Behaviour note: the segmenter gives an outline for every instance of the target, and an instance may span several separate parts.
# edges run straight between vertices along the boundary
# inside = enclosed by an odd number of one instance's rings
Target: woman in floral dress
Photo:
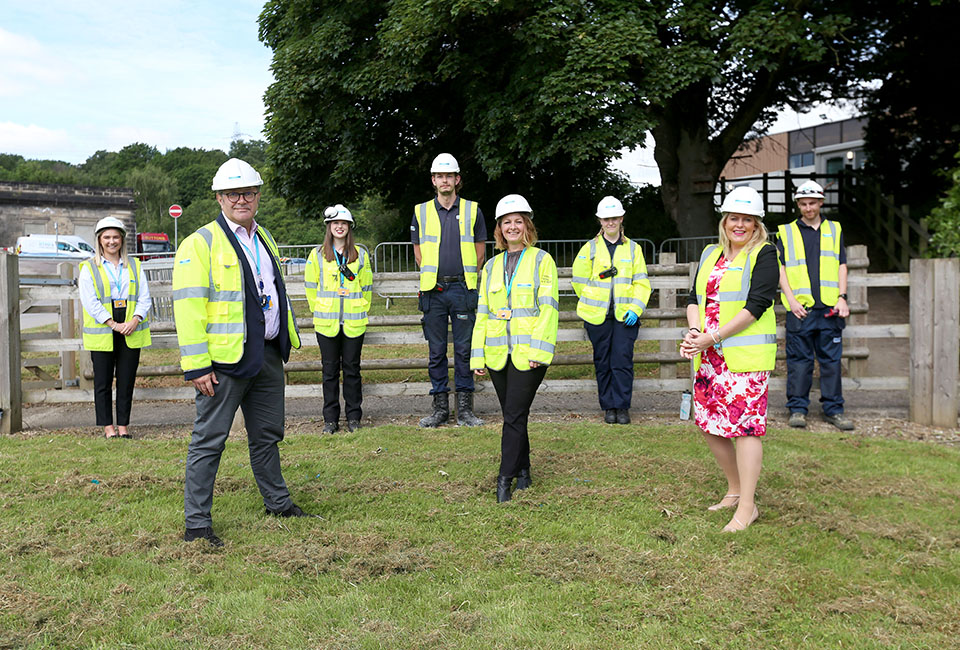
[[[751,187],[737,187],[728,195],[721,206],[722,217],[719,228],[719,243],[707,246],[703,251],[687,309],[688,330],[680,347],[683,357],[695,360],[695,419],[727,480],[727,493],[708,510],[737,509],[723,531],[728,532],[743,530],[760,516],[754,497],[762,463],[761,437],[765,434],[769,375],[776,361],[776,328],[773,307],[779,276],[779,264],[775,247],[768,243],[761,197]]]

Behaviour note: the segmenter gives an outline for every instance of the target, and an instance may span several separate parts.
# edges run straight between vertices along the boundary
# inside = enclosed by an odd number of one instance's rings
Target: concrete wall
[[[135,203],[132,189],[125,188],[73,186],[0,181],[0,247],[14,247],[18,237],[29,234],[44,234],[79,235],[94,245],[94,227],[100,219],[109,216],[116,217],[127,225],[127,240],[128,252],[135,252]]]

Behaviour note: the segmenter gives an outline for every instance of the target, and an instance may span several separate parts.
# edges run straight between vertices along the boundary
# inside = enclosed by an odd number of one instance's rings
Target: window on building
[[[812,152],[807,152],[789,155],[789,168],[792,169],[814,165],[814,153]]]

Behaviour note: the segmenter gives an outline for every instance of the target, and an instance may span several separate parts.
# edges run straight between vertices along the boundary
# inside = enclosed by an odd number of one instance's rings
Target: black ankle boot
[[[511,484],[513,479],[509,477],[498,476],[497,483],[497,500],[499,504],[511,500]]]
[[[518,474],[515,487],[516,491],[523,490],[529,488],[532,484],[531,479],[530,472],[529,468],[525,469],[521,469]]]

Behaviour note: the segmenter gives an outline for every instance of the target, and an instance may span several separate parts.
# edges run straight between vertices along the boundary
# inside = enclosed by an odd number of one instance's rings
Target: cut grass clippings
[[[696,430],[689,426],[610,426],[551,422],[531,425],[533,488],[498,506],[493,498],[500,444],[497,427],[424,429],[389,425],[336,436],[292,432],[281,446],[285,477],[297,504],[323,519],[266,518],[241,434],[229,440],[217,480],[213,516],[225,548],[181,541],[185,437],[117,441],[73,433],[0,438],[0,647],[419,648],[672,648],[955,647],[960,631],[960,534],[956,505],[960,500],[960,451],[948,447],[849,435],[773,430],[767,435],[759,494],[760,520],[744,533],[720,534],[731,512],[706,512],[726,485]]]

